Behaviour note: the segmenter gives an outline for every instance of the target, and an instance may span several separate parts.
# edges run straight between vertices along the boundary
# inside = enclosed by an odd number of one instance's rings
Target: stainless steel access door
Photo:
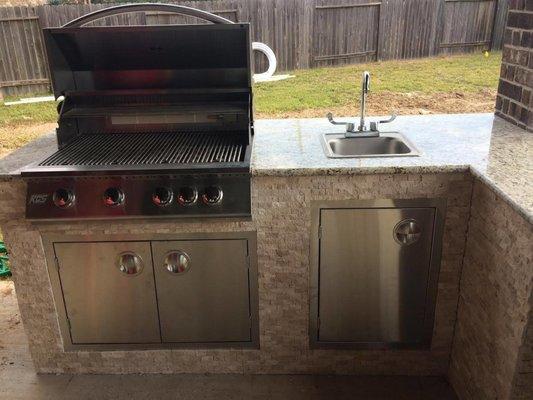
[[[426,316],[433,312],[426,309],[435,214],[435,208],[362,208],[358,209],[321,209],[320,214],[321,229],[319,267],[318,342],[386,344],[385,343],[419,344],[428,339],[424,329]]]
[[[79,242],[75,243],[55,243],[54,247],[65,306],[67,319],[70,329],[72,344],[139,343],[160,343],[160,336],[150,246],[149,242]]]
[[[225,240],[192,240],[152,242],[153,257],[160,317],[162,340],[166,343],[188,343],[247,342],[252,340],[251,329],[249,271],[247,240],[235,239]]]

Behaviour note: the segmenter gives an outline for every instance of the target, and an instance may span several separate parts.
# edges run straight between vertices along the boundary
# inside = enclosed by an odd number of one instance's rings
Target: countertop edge
[[[502,188],[485,174],[481,171],[477,170],[475,166],[470,166],[470,172],[472,176],[480,181],[487,186],[494,192],[506,203],[514,209],[521,217],[525,219],[528,223],[533,225],[533,213],[528,211],[528,210],[517,202]]]
[[[436,166],[417,166],[395,167],[365,167],[343,168],[333,168],[329,169],[319,168],[314,169],[310,168],[280,169],[264,169],[257,171],[252,171],[253,177],[292,177],[317,176],[324,175],[328,176],[339,175],[360,175],[383,174],[415,174],[422,173],[426,174],[437,173],[460,173],[469,172],[475,178],[479,180],[501,197],[503,201],[509,205],[522,217],[529,223],[533,225],[533,214],[526,209],[509,196],[506,191],[482,172],[477,170],[475,166],[466,165]]]
[[[465,172],[469,170],[470,164],[458,164],[456,165],[437,165],[415,166],[367,166],[346,167],[334,168],[300,168],[266,169],[252,170],[252,176],[256,177],[273,176],[278,177],[301,176],[336,175],[358,175],[381,174],[389,174],[394,173],[401,174],[424,173],[440,173]]]

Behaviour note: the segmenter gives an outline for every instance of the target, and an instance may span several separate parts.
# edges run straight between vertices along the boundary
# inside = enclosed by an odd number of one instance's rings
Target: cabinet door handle
[[[123,274],[131,276],[139,275],[142,271],[144,267],[144,263],[141,257],[137,254],[133,252],[123,252],[118,255],[117,260],[117,267]]]
[[[191,267],[191,261],[189,255],[182,251],[177,250],[168,252],[165,256],[164,263],[165,268],[169,273],[177,275],[185,273],[189,271]]]
[[[406,219],[399,222],[394,228],[393,233],[395,241],[401,245],[410,245],[417,242],[421,236],[421,229],[419,223],[414,219]]]

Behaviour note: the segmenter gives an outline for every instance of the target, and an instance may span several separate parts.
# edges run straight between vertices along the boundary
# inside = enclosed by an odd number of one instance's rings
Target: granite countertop
[[[252,173],[257,176],[268,175],[359,174],[386,173],[432,173],[462,171],[469,171],[496,191],[529,221],[533,223],[533,134],[517,127],[490,113],[480,114],[460,114],[409,116],[400,116],[390,124],[382,125],[383,131],[399,131],[410,140],[421,153],[419,157],[343,158],[331,159],[326,157],[322,148],[321,137],[323,133],[343,133],[343,127],[331,125],[325,118],[315,119],[259,120],[254,123],[256,133],[252,161]]]
[[[462,171],[469,171],[496,191],[529,221],[533,223],[533,135],[491,114],[463,114],[408,116],[400,116],[393,122],[383,126],[384,131],[399,131],[413,143],[421,153],[419,157],[401,157],[330,159],[325,156],[320,139],[323,133],[343,133],[343,127],[331,125],[326,119],[255,120],[255,137],[251,168],[253,175],[260,176],[270,175],[277,176],[331,174],[414,173],[432,173]],[[0,178],[17,177],[20,173],[20,169],[43,158],[56,150],[55,133],[43,136],[0,160]]]
[[[20,148],[0,159],[0,179],[15,177],[20,175],[20,170],[25,167],[36,162],[44,160],[47,156],[57,151],[57,143],[55,133],[49,133],[40,137],[26,145]]]

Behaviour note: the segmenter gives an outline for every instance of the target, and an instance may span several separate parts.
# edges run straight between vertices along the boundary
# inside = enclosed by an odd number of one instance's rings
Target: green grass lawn
[[[358,99],[361,71],[368,70],[372,73],[371,86],[371,93],[413,93],[427,95],[438,93],[473,93],[488,89],[496,89],[501,61],[501,52],[495,52],[486,57],[479,53],[468,55],[399,61],[392,61],[289,72],[296,78],[278,82],[257,84],[254,88],[255,110],[262,118],[285,112],[297,112],[303,110],[341,107],[349,105]],[[54,102],[0,107],[0,127],[41,124],[55,121],[57,117]]]
[[[482,54],[478,54],[400,61],[392,61],[308,70],[295,72],[296,77],[285,81],[256,85],[254,92],[256,109],[259,113],[266,114],[317,108],[333,108],[351,104],[359,96],[360,76],[365,69],[371,72],[371,93],[418,93],[428,95],[439,93],[471,93],[486,89],[496,89],[498,81],[501,61],[501,52],[495,52],[486,57]]]
[[[57,114],[54,102],[46,102],[44,103],[38,103],[8,106],[0,105],[0,128],[9,126],[32,125],[57,121]],[[5,100],[8,101],[15,100],[15,98],[10,98]]]

